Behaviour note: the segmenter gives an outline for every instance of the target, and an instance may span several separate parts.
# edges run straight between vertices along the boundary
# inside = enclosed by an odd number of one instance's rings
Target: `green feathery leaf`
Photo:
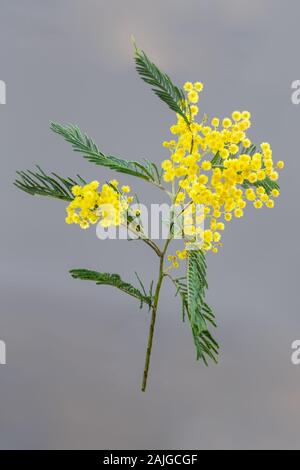
[[[74,185],[86,184],[85,180],[78,175],[77,176],[77,181],[73,179],[61,177],[55,173],[48,175],[37,165],[37,171],[25,170],[27,171],[17,171],[18,179],[15,180],[14,184],[20,189],[32,195],[38,195],[51,197],[63,200],[70,201],[74,199],[71,189]]]
[[[131,283],[124,282],[118,274],[105,273],[84,269],[71,269],[70,272],[71,276],[76,279],[95,281],[97,285],[109,285],[117,288],[121,290],[127,294],[132,296],[138,299],[141,303],[141,308],[143,305],[143,303],[147,304],[150,308],[152,304],[152,297],[143,293],[138,289],[130,284]]]
[[[213,361],[217,363],[218,345],[208,330],[207,323],[208,322],[214,325],[214,315],[212,311],[204,301],[205,291],[207,289],[206,272],[206,263],[204,255],[201,250],[192,250],[188,252],[187,269],[187,288],[185,297],[185,301],[187,304],[187,311],[197,352],[197,359],[202,359],[207,366],[207,357],[210,357]]]
[[[189,320],[191,327],[196,350],[196,354],[197,360],[202,359],[205,364],[208,365],[208,356],[217,364],[217,359],[219,346],[210,333],[207,326],[208,323],[215,327],[216,327],[214,312],[203,299],[204,293],[203,282],[199,278],[196,272],[196,282],[191,277],[194,278],[194,263],[190,273],[190,275],[190,284],[194,285],[195,289],[199,289],[199,283],[200,281],[201,302],[191,303],[196,306],[194,311],[192,311],[192,307],[189,306],[189,295],[192,295],[188,287],[187,279],[185,278],[172,279],[177,289],[176,294],[180,295],[182,303],[182,317],[184,322],[185,314],[186,314]],[[201,262],[202,274],[200,278],[205,277],[205,267],[202,260]],[[192,255],[193,264],[197,255]],[[196,268],[198,272],[198,259],[195,264]],[[195,252],[191,251],[188,255]],[[196,297],[198,294],[192,294]],[[204,286],[207,285],[205,281]]]
[[[187,115],[189,111],[186,107],[184,94],[182,90],[173,84],[169,76],[163,72],[152,62],[142,50],[135,48],[135,55],[136,69],[141,78],[147,83],[151,85],[153,91],[162,101],[166,103],[171,110],[182,116],[188,125],[191,123]]]
[[[151,180],[157,183],[157,184],[161,184],[162,180],[162,175],[163,171],[162,169],[158,169],[157,165],[154,163],[145,158],[143,158],[144,165],[145,170],[147,170],[151,177]]]
[[[71,125],[62,125],[58,123],[52,122],[51,127],[52,131],[62,136],[67,142],[71,143],[73,150],[80,153],[89,161],[97,165],[107,167],[118,172],[128,174],[149,181],[156,181],[156,178],[152,174],[155,170],[155,166],[153,163],[153,169],[149,172],[148,163],[147,167],[138,162],[125,160],[111,155],[104,155],[99,149],[94,141],[80,130],[77,126]]]
[[[214,156],[211,161],[211,164],[213,168],[217,167],[221,165],[222,165],[223,160],[222,159],[219,153],[219,150]]]

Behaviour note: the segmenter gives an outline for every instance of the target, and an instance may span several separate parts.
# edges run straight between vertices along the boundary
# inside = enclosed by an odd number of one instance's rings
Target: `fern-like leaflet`
[[[207,288],[206,275],[206,266],[204,256],[202,251],[189,251],[188,258],[187,277],[175,279],[171,278],[176,288],[176,295],[179,294],[181,298],[182,308],[182,315],[183,321],[187,315],[190,324],[196,350],[196,356],[197,360],[201,359],[208,366],[208,357],[217,363],[219,345],[212,336],[208,329],[208,324],[216,328],[214,312],[204,300],[205,294],[205,289]]]
[[[156,165],[147,160],[145,165],[139,162],[126,160],[110,155],[106,155],[101,152],[96,144],[87,134],[83,133],[77,126],[71,125],[62,125],[53,121],[51,124],[51,130],[60,135],[68,142],[72,145],[73,150],[80,153],[89,161],[97,165],[107,167],[118,172],[141,178],[145,180],[154,182],[159,184],[160,182]]]
[[[135,48],[135,55],[136,69],[141,78],[147,83],[151,85],[153,91],[162,101],[166,103],[171,110],[183,117],[187,124],[190,125],[190,120],[188,116],[190,114],[188,109],[183,91],[173,84],[169,76],[158,68],[141,49]]]
[[[219,346],[210,333],[207,326],[207,322],[214,324],[214,315],[212,311],[204,301],[205,295],[205,290],[207,289],[206,272],[206,263],[204,255],[201,250],[191,250],[188,252],[187,267],[187,288],[185,296],[185,301],[187,305],[187,312],[191,327],[197,354],[197,359],[202,359],[207,366],[207,357],[210,357],[213,361],[217,363],[217,359]]]
[[[124,282],[118,274],[114,274],[103,272],[99,272],[91,270],[83,269],[71,269],[70,272],[71,276],[76,279],[95,281],[97,285],[107,285],[115,287],[121,290],[130,296],[134,297],[140,301],[141,309],[144,303],[150,308],[152,304],[152,297],[151,292],[152,288],[150,288],[150,292],[148,296],[143,287],[143,293],[138,289],[127,282]]]
[[[70,189],[75,185],[86,184],[85,180],[77,174],[77,180],[70,178],[65,178],[60,176],[55,173],[48,175],[38,166],[36,165],[37,171],[26,170],[17,172],[18,177],[14,183],[18,188],[31,195],[37,195],[46,196],[68,201],[72,201],[74,197]]]

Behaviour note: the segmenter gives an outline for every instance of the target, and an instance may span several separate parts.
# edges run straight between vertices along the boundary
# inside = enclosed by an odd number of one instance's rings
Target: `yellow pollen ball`
[[[215,117],[211,120],[211,125],[214,127],[218,127],[219,125],[219,118]]]
[[[229,118],[224,118],[222,122],[223,127],[225,128],[229,128],[231,126],[232,122]]]
[[[189,91],[193,90],[193,86],[192,82],[186,82],[183,86],[183,87],[185,91]]]
[[[237,122],[240,121],[241,117],[242,117],[240,112],[238,111],[234,111],[232,114],[232,119]]]
[[[273,189],[271,193],[274,198],[275,198],[279,197],[280,193],[279,190],[275,189]]]
[[[285,161],[278,161],[277,164],[277,168],[282,169],[283,169],[285,165],[284,162]]]
[[[243,210],[239,208],[235,210],[234,213],[235,217],[240,218],[243,216]]]
[[[257,209],[261,208],[263,204],[262,201],[258,200],[253,203],[255,204],[253,204],[256,209]]]
[[[198,102],[199,98],[199,96],[197,92],[193,90],[188,93],[188,99],[191,103],[195,103],[194,104]]]
[[[243,111],[242,114],[242,118],[248,120],[249,120],[251,116],[249,111]]]
[[[122,186],[122,188],[121,188],[124,193],[129,193],[131,189],[130,188],[129,186],[125,185],[126,186]]]
[[[197,92],[201,92],[203,89],[203,83],[202,83],[198,81],[199,82],[195,82],[194,84],[194,88]]]
[[[250,139],[247,138],[243,140],[243,145],[245,148],[249,148],[251,144],[251,143]]]
[[[274,206],[274,201],[273,200],[269,200],[266,202],[266,206],[269,208],[273,208]]]
[[[208,171],[212,168],[211,162],[209,161],[203,161],[201,165],[201,166],[203,170]]]

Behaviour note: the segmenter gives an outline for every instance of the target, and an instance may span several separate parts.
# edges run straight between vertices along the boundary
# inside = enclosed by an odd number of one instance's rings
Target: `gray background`
[[[299,25],[300,5],[299,1],[253,0],[165,1],[21,0],[0,0],[0,78],[7,82],[7,105],[0,105],[1,197],[1,297],[0,336],[7,343],[7,366],[0,366],[0,448],[116,448],[127,449],[184,448],[299,448],[300,400],[300,368],[291,364],[291,342],[300,337],[299,302],[299,236],[298,201],[300,160],[298,152],[300,107],[291,104],[291,82],[299,77]],[[111,173],[90,164],[72,152],[69,146],[49,131],[49,120],[76,123],[94,137],[104,151],[133,159],[145,156],[159,163],[166,154],[160,143],[167,137],[174,117],[138,77],[134,69],[130,39],[132,32],[143,49],[181,85],[187,79],[204,81],[205,87],[201,100],[202,111],[223,116],[235,109],[249,109],[253,115],[252,141],[271,141],[275,159],[285,159],[287,166],[281,177],[282,196],[274,210],[248,211],[246,218],[232,222],[224,234],[224,247],[218,255],[209,257],[209,301],[215,307],[219,325],[217,336],[221,346],[220,365],[207,368],[194,360],[194,349],[188,325],[181,323],[178,299],[173,298],[173,288],[166,283],[161,300],[147,394],[139,392],[149,319],[147,310],[140,311],[135,301],[112,289],[72,280],[67,273],[71,267],[85,267],[116,272],[133,281],[136,269],[147,283],[156,275],[156,261],[150,249],[139,242],[99,242],[93,230],[85,231],[64,224],[65,204],[59,201],[29,197],[12,186],[15,169],[31,168],[38,162],[46,169],[73,176],[78,172],[84,177],[105,180]],[[159,191],[129,177],[124,177],[146,202],[163,200]]]

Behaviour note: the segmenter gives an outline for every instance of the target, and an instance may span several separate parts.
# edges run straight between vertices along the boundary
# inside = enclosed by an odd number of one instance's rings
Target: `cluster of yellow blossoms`
[[[274,207],[274,199],[280,195],[275,183],[278,178],[278,169],[284,168],[284,161],[279,161],[274,165],[272,157],[272,151],[268,143],[262,143],[258,151],[246,134],[251,124],[249,111],[234,111],[230,116],[221,120],[215,116],[209,123],[207,116],[203,117],[201,121],[197,122],[199,94],[203,88],[202,82],[186,82],[183,87],[186,93],[185,109],[189,110],[189,124],[182,116],[178,115],[176,124],[171,126],[170,131],[176,138],[163,142],[164,147],[170,150],[170,157],[162,162],[163,176],[164,180],[172,184],[173,203],[183,205],[184,221],[182,230],[185,240],[185,248],[168,257],[174,268],[179,267],[179,260],[185,259],[191,244],[201,243],[201,249],[216,253],[221,245],[221,233],[225,227],[225,222],[229,222],[234,217],[239,218],[243,216],[246,204],[250,201],[257,210],[264,206],[270,208]],[[125,215],[133,198],[125,194],[131,191],[128,186],[122,186],[121,192],[118,188],[118,181],[113,180],[99,188],[99,181],[94,181],[84,186],[73,186],[72,191],[74,198],[67,208],[66,222],[78,224],[84,229],[99,221],[103,227],[116,226],[124,222]],[[202,213],[198,213],[199,206],[203,208]]]
[[[225,117],[222,121],[215,116],[209,123],[206,116],[199,122],[195,121],[198,111],[199,93],[204,86],[199,82],[194,83],[188,82],[183,86],[187,94],[186,103],[190,110],[190,122],[189,126],[182,117],[177,114],[177,123],[169,129],[176,139],[164,142],[163,146],[171,151],[170,158],[162,161],[165,182],[172,182],[173,190],[176,195],[176,204],[183,204],[195,211],[196,205],[204,205],[204,221],[205,230],[195,227],[201,220],[196,221],[194,232],[201,232],[203,243],[202,249],[218,252],[221,236],[220,232],[225,228],[224,222],[232,220],[232,216],[239,218],[243,216],[247,202],[250,201],[257,210],[264,205],[269,208],[274,207],[274,199],[280,195],[278,189],[266,192],[264,183],[278,180],[278,173],[275,168],[272,157],[272,151],[268,143],[262,143],[258,152],[245,133],[251,124],[249,111],[234,111],[230,117]],[[168,258],[173,262],[173,267],[178,267],[178,259],[186,257],[186,250]],[[284,161],[279,161],[276,166],[279,170],[284,167]],[[190,227],[188,235],[192,235]]]
[[[118,181],[112,180],[107,184],[103,184],[100,192],[98,188],[100,184],[98,181],[93,181],[82,187],[78,185],[72,187],[72,194],[75,196],[66,209],[67,212],[66,223],[71,224],[79,224],[82,229],[87,229],[92,224],[96,224],[99,220],[103,227],[117,226],[124,222],[126,212],[133,198],[124,194],[130,192],[130,186],[122,186],[121,191],[118,190]]]

